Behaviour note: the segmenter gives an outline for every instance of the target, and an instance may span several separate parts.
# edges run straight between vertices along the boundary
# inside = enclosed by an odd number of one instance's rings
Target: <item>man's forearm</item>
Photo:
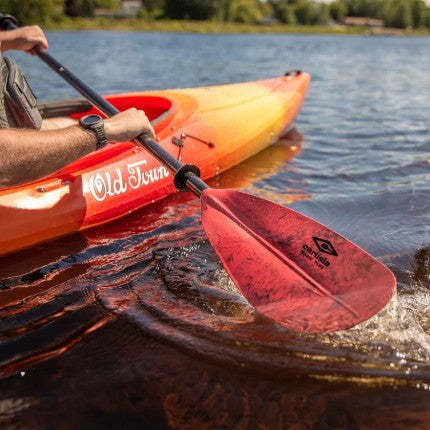
[[[78,159],[92,152],[96,149],[97,138],[91,131],[85,130],[75,125],[59,130],[44,131],[20,129],[0,129],[0,189],[30,182],[48,175],[57,171]]]

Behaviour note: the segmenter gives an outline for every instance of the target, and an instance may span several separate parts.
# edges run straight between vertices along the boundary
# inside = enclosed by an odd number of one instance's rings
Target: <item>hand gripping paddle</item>
[[[208,237],[223,266],[246,299],[261,313],[292,330],[309,333],[316,333],[347,329],[369,318],[386,305],[395,292],[396,282],[395,277],[389,269],[359,247],[318,222],[287,208],[255,196],[232,190],[210,189],[199,177],[199,170],[196,166],[184,165],[148,136],[143,133],[135,140],[154,156],[175,172],[175,184],[180,191],[190,190],[201,197],[202,223]],[[101,111],[109,117],[119,113],[117,109],[90,88],[46,52],[37,46],[33,48],[34,53]],[[0,26],[6,29],[18,29],[13,17],[0,15]]]

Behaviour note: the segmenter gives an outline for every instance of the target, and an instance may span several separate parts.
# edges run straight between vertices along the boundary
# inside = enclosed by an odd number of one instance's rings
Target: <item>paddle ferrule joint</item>
[[[180,191],[189,191],[189,187],[187,183],[192,175],[195,177],[200,178],[200,170],[197,166],[189,164],[184,164],[186,165],[182,165],[176,173],[174,179],[174,184],[176,188]]]

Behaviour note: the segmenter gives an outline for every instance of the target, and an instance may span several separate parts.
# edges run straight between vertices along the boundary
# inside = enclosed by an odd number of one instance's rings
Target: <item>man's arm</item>
[[[97,138],[93,132],[84,129],[77,124],[66,128],[54,130],[0,129],[0,189],[15,186],[34,181],[57,171],[96,149]],[[154,131],[143,111],[132,108],[103,121],[104,123],[106,136],[109,141],[123,142],[134,138],[145,131],[150,137],[154,136]]]
[[[59,170],[74,161],[95,150],[97,140],[95,134],[78,126],[72,126],[64,129],[48,131],[5,129],[0,129],[0,189],[30,182]]]

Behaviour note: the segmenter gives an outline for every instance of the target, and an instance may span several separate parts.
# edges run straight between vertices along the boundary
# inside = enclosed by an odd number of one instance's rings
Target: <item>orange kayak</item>
[[[195,164],[200,168],[202,179],[207,179],[237,164],[267,147],[291,127],[302,106],[309,85],[310,77],[307,72],[270,79],[236,84],[186,89],[131,93],[105,96],[119,110],[135,107],[144,110],[154,126],[158,142],[184,164]],[[33,183],[0,191],[0,255],[4,255],[47,241],[111,221],[175,192],[172,173],[146,151],[130,142],[109,144],[100,151],[92,153],[52,175]],[[94,107],[69,114],[74,118],[93,113],[99,113]]]

